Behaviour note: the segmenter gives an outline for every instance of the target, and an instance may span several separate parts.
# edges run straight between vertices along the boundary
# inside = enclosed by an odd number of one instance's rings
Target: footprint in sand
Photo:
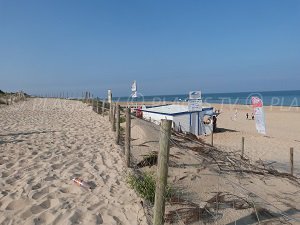
[[[80,224],[81,222],[81,212],[76,211],[69,219],[72,224]]]
[[[64,193],[69,193],[70,192],[68,188],[63,188],[59,189],[60,192],[66,194]]]
[[[40,204],[39,205],[35,205],[30,208],[31,213],[33,214],[37,214],[41,212],[50,208],[51,207],[51,203],[49,199],[46,200]]]
[[[6,210],[18,210],[24,208],[29,202],[28,200],[22,199],[17,199],[19,200],[15,200],[11,202],[7,205]]]
[[[37,214],[43,211],[43,208],[38,205],[35,205],[31,207],[30,210],[32,214]]]
[[[8,169],[12,167],[14,164],[15,163],[9,163],[7,164],[6,165],[7,170]]]
[[[51,176],[47,176],[44,180],[45,181],[53,181],[58,179],[58,176],[55,174]]]
[[[52,167],[51,168],[54,170],[60,169],[63,165],[64,164],[54,164],[50,166]]]
[[[55,220],[54,219],[54,215],[53,215],[50,213],[45,212],[41,213],[37,218],[34,218],[33,223],[34,221],[34,225],[48,224],[52,222],[51,221]]]
[[[117,225],[122,225],[123,224],[119,218],[115,216],[113,216],[113,219],[116,221]]]
[[[11,175],[13,173],[11,172],[4,172],[3,170],[1,177],[4,178],[5,178]]]
[[[103,224],[103,220],[101,214],[100,213],[96,215],[96,224]]]
[[[36,190],[41,188],[41,184],[39,183],[37,184],[33,186],[32,185],[32,190]]]
[[[49,193],[49,187],[47,187],[41,190],[42,191],[37,192],[32,195],[32,199],[37,200],[44,195],[48,193]]]
[[[15,178],[11,178],[7,179],[5,183],[11,185],[12,185],[16,182],[16,178],[14,177]]]
[[[45,209],[49,209],[51,206],[51,201],[48,199],[46,200],[39,205],[41,208]]]

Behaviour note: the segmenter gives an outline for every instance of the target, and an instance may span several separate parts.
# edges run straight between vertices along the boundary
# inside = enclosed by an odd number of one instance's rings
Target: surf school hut
[[[213,107],[206,107],[208,108],[203,107],[202,110],[196,111],[189,111],[188,106],[182,105],[166,105],[146,108],[148,107],[143,106],[141,110],[142,110],[143,114],[143,118],[156,124],[160,124],[161,119],[167,119],[173,121],[172,128],[177,131],[187,133],[191,133],[197,136],[206,135],[211,134],[213,127],[211,120],[211,118],[214,114]]]

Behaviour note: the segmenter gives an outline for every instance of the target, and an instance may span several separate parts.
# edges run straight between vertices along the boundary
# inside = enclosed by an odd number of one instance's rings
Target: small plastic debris
[[[79,178],[73,178],[72,181],[82,187],[87,189],[91,189],[90,185],[86,182]]]

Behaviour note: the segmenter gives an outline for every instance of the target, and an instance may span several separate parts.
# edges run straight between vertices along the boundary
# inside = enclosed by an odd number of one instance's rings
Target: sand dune
[[[93,112],[91,108],[77,101],[73,101],[50,99],[31,99],[31,100],[0,108],[0,122],[1,126],[0,135],[0,224],[129,224],[146,224],[144,212],[139,199],[133,191],[127,188],[124,177],[125,169],[120,148],[114,144],[114,135],[110,130],[110,126],[106,118],[100,116]],[[93,187],[92,191],[79,187],[70,180],[74,177],[80,177],[87,181]]]

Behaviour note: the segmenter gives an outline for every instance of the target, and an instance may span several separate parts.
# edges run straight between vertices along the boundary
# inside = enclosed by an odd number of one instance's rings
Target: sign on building
[[[189,100],[196,99],[197,100],[201,99],[201,91],[190,91],[189,94]]]
[[[188,108],[190,112],[197,111],[202,111],[202,106],[201,91],[191,91],[190,93],[189,91],[188,107]]]

